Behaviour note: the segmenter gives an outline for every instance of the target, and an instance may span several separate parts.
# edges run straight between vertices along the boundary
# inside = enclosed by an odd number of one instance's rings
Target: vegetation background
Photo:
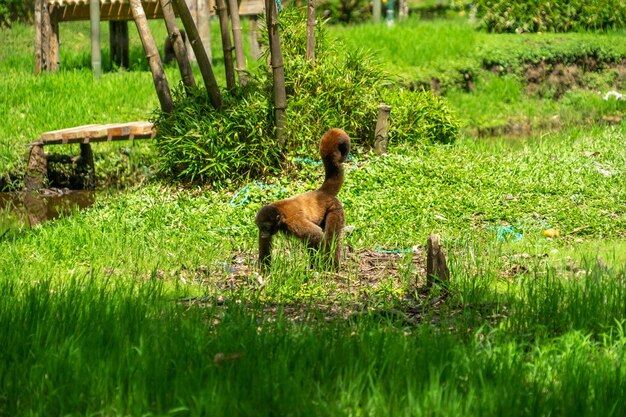
[[[457,7],[444,10],[445,19],[426,20],[417,8],[405,22],[327,27],[331,47],[360,52],[387,75],[381,95],[394,107],[390,148],[384,156],[371,154],[365,134],[356,144],[341,197],[352,232],[345,236],[346,260],[339,274],[309,268],[300,243],[280,238],[270,279],[255,274],[256,231],[252,221],[260,205],[313,188],[322,180],[312,134],[304,129],[280,168],[217,184],[172,179],[162,165],[163,151],[150,142],[96,145],[100,187],[112,182],[118,188],[100,192],[87,210],[68,208],[60,219],[29,227],[27,208],[2,206],[0,218],[0,415],[225,415],[601,415],[625,415],[626,277],[625,102],[609,91],[623,92],[624,30],[620,27],[570,33],[488,33],[467,18],[471,10]],[[61,24],[61,72],[32,76],[32,27],[19,23],[0,31],[0,117],[0,166],[4,188],[18,190],[25,157],[24,146],[44,131],[87,123],[156,118],[158,103],[138,38],[131,32],[131,66],[127,71],[111,67],[104,47],[105,74],[94,81],[89,68],[88,24]],[[441,233],[452,271],[448,294],[440,287],[425,293],[422,246],[429,232]],[[184,97],[177,104],[192,116],[182,119],[179,137],[192,136],[206,115],[198,97]],[[454,141],[438,141],[428,137],[448,122],[459,127]],[[221,47],[213,45],[214,67],[223,86]],[[162,22],[150,22],[156,40],[166,37]],[[178,83],[176,67],[165,68],[172,87]],[[248,110],[250,122],[263,116]],[[559,235],[546,236],[546,229],[558,229]]]

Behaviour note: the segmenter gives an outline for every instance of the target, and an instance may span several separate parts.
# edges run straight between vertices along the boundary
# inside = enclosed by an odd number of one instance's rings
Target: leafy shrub
[[[4,0],[0,2],[0,27],[10,27],[15,22],[32,22],[35,2],[34,0]]]
[[[396,142],[418,143],[426,141],[432,143],[453,143],[459,131],[459,123],[457,118],[442,98],[433,94],[429,91],[414,92],[406,90],[390,95],[387,101],[392,107],[389,137]]]
[[[325,17],[329,18],[333,23],[359,23],[367,21],[371,18],[371,8],[369,0],[324,0],[317,5],[317,9],[322,11]]]
[[[295,9],[285,9],[279,17],[287,96],[286,143],[284,149],[280,149],[275,142],[272,94],[272,75],[270,66],[260,65],[251,73],[252,83],[244,89],[225,93],[225,104],[222,110],[214,111],[202,89],[186,96],[181,88],[175,96],[175,109],[172,115],[160,115],[156,121],[159,133],[157,140],[161,173],[181,179],[208,181],[217,186],[246,181],[279,171],[284,161],[296,156],[318,158],[319,138],[330,127],[342,127],[352,138],[354,147],[371,147],[374,143],[374,133],[379,104],[388,99],[393,101],[392,114],[398,113],[397,124],[390,133],[392,140],[416,142],[421,140],[451,142],[458,131],[456,120],[442,100],[427,93],[395,93],[387,88],[393,84],[392,80],[370,56],[362,52],[344,50],[340,44],[327,38],[322,26],[318,24],[316,36],[316,65],[305,60],[306,28],[304,17]]]
[[[251,90],[237,97],[226,93],[224,109],[218,112],[212,107],[204,90],[199,90],[186,96],[181,88],[175,95],[176,109],[170,116],[161,115],[156,122],[159,132],[156,142],[159,153],[160,169],[162,174],[185,180],[207,180],[216,185],[224,185],[232,181],[238,182],[263,175],[279,167],[281,153],[274,140],[271,106],[268,97],[259,91]]]
[[[625,27],[626,22],[626,11],[621,0],[606,0],[602,1],[588,0],[550,1],[522,0],[512,2],[505,0],[476,0],[477,14],[480,18],[482,26],[490,32],[562,32],[582,30],[605,30]]]

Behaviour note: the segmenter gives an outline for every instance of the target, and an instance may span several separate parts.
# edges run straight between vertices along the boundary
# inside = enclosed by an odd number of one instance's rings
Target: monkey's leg
[[[324,253],[329,256],[333,268],[337,268],[339,266],[341,258],[341,244],[340,240],[344,225],[344,212],[342,207],[338,206],[330,210],[326,215],[323,242]]]
[[[259,265],[262,272],[266,272],[269,267],[271,262],[272,242],[272,235],[267,233],[260,231],[259,236]]]

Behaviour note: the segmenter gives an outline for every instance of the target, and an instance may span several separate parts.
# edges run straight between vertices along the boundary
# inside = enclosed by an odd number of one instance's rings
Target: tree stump
[[[47,176],[47,159],[43,149],[43,145],[36,145],[31,147],[29,157],[26,175],[25,174],[24,181],[27,190],[37,190],[44,187]]]
[[[430,234],[427,243],[427,267],[426,284],[427,288],[432,288],[434,282],[436,281],[445,286],[448,284],[450,278],[450,274],[443,249],[440,245],[440,236],[437,234]]]

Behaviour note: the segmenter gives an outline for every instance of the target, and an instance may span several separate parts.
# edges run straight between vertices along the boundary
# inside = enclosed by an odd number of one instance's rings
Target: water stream
[[[0,193],[0,237],[12,229],[28,227],[61,217],[69,215],[75,211],[91,206],[94,202],[95,192],[91,190],[75,190],[51,188],[37,191],[25,191]]]

